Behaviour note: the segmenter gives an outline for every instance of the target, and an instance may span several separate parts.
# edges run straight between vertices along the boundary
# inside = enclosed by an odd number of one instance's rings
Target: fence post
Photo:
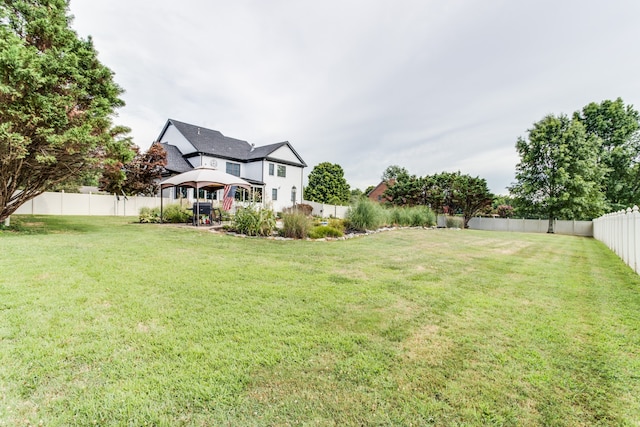
[[[629,218],[628,211],[622,210],[622,237],[621,242],[622,246],[621,248],[622,254],[622,258],[627,265],[629,265],[628,252],[628,216]]]
[[[632,267],[636,273],[639,273],[640,265],[640,259],[639,261],[640,253],[640,213],[637,205],[634,205],[631,216],[633,225],[632,228],[633,232],[632,237],[632,246],[633,250]]]

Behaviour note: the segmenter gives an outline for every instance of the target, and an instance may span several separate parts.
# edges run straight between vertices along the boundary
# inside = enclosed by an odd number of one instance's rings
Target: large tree
[[[350,187],[345,178],[343,168],[339,165],[328,162],[324,162],[315,166],[308,177],[308,184],[304,190],[304,199],[320,203],[329,203],[334,204],[345,203],[349,203],[350,197]]]
[[[638,159],[640,155],[640,139],[638,135],[640,115],[632,106],[626,106],[620,97],[614,101],[606,100],[599,104],[591,103],[584,107],[581,111],[574,114],[575,118],[583,123],[587,133],[596,136],[600,139],[599,161],[604,168],[605,173],[602,185],[610,210],[618,210],[637,204],[640,196],[640,187]]]
[[[557,218],[570,219],[591,219],[601,214],[604,209],[604,196],[601,190],[603,171],[598,161],[599,142],[597,137],[587,133],[585,127],[579,120],[571,119],[564,115],[557,116],[549,115],[538,122],[529,130],[527,139],[520,137],[515,145],[521,160],[516,167],[516,181],[509,190],[530,213],[544,216],[549,219],[548,233],[554,233],[553,220]]]
[[[120,97],[122,90],[113,80],[113,73],[99,61],[91,39],[83,40],[70,28],[71,17],[68,12],[68,0],[36,0],[28,1],[0,0],[0,221],[4,220],[22,204],[57,184],[83,172],[99,159],[107,146],[115,141],[111,118],[116,108],[124,105]]]

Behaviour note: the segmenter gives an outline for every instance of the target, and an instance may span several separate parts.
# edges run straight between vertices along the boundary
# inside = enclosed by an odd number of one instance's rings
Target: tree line
[[[516,208],[522,215],[538,215],[549,219],[549,232],[553,232],[553,219],[592,219],[605,213],[626,208],[638,203],[640,192],[640,139],[638,134],[640,115],[635,109],[619,98],[614,101],[606,100],[599,103],[591,103],[570,117],[564,114],[546,116],[532,126],[526,138],[520,137],[515,145],[521,161],[516,165],[516,180],[509,189]]]
[[[624,209],[638,203],[640,196],[640,114],[620,98],[589,104],[571,116],[550,114],[534,124],[525,137],[518,138],[515,146],[521,160],[516,165],[515,181],[508,189],[510,194],[506,196],[490,194],[485,179],[456,172],[443,172],[422,177],[412,175],[403,167],[396,165],[389,166],[383,173],[381,179],[387,186],[382,202],[391,205],[411,206],[424,205],[438,213],[462,215],[466,227],[471,217],[481,212],[504,216],[549,218],[549,232],[553,232],[553,219],[589,220],[608,212]],[[322,162],[309,176],[309,186],[305,190],[305,199],[327,203],[346,202],[349,197],[349,189],[340,166]],[[364,194],[374,189],[370,187]]]

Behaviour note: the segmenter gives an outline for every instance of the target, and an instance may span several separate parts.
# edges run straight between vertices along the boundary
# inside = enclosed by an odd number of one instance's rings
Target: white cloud
[[[640,30],[636,23],[640,4],[632,0],[613,0],[604,4],[598,2],[537,0],[476,2],[468,0],[445,2],[432,0],[374,1],[237,1],[231,2],[196,0],[143,2],[139,0],[71,0],[71,12],[77,17],[74,25],[81,36],[92,35],[102,61],[116,72],[116,79],[125,89],[127,106],[120,111],[119,123],[132,127],[136,143],[144,148],[155,139],[168,117],[216,129],[227,135],[261,145],[289,139],[311,168],[324,160],[341,164],[352,187],[362,188],[377,184],[384,168],[395,163],[418,175],[455,170],[486,178],[492,191],[501,192],[512,182],[516,161],[515,140],[547,113],[570,114],[590,102],[619,97],[640,107],[640,61],[634,54]]]

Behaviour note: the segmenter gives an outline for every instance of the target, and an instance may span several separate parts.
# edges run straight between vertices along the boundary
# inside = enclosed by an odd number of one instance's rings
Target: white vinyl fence
[[[469,222],[469,228],[478,230],[499,231],[546,233],[548,229],[548,219],[516,219],[504,218],[482,217],[474,217]],[[593,236],[593,221],[554,220],[554,232],[557,234],[564,234],[589,237]]]
[[[621,211],[608,214],[594,220],[594,237],[605,244],[621,258],[628,265],[637,273],[640,273],[640,213],[638,207],[634,205],[633,209],[629,208],[625,211]]]
[[[14,214],[49,215],[118,216],[137,216],[141,207],[160,207],[160,197],[123,196],[117,197],[113,195],[69,193],[61,192],[46,192],[21,205]],[[166,197],[164,201],[165,206],[172,202]]]
[[[46,192],[30,200],[18,208],[15,214],[39,215],[72,215],[95,216],[137,216],[141,207],[160,207],[161,201],[160,197],[120,196],[91,193],[87,194],[58,192]],[[348,206],[338,206],[307,201],[302,202],[313,206],[313,214],[322,217],[329,217],[344,218],[349,208]],[[164,197],[164,206],[179,202],[177,200]]]
[[[345,219],[349,206],[332,205],[326,204],[303,200],[302,203],[307,204],[313,207],[312,215],[317,216],[324,218],[331,217]]]

